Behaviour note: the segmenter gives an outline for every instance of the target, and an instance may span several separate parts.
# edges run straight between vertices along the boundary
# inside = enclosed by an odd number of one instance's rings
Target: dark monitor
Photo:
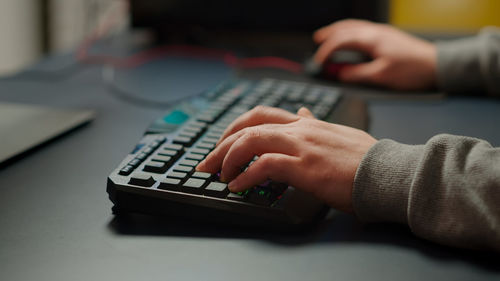
[[[201,28],[213,30],[294,31],[303,31],[308,32],[339,19],[350,18],[360,18],[374,21],[385,22],[387,18],[387,0],[305,0],[299,1],[281,0],[160,0],[131,0],[132,23],[133,27],[146,27],[161,30],[169,27],[182,28]]]
[[[246,56],[264,56],[273,55],[301,61],[309,58],[317,47],[311,40],[311,33],[318,28],[338,20],[348,18],[358,18],[381,22],[387,22],[388,0],[301,0],[297,1],[287,0],[137,0],[131,0],[131,19],[133,28],[146,28],[153,31],[156,35],[156,43],[193,44],[216,48],[225,48],[230,49]]]

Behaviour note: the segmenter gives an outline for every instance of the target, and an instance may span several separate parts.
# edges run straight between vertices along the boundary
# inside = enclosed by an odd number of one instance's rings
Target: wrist
[[[357,170],[354,182],[352,194],[352,203],[354,212],[359,219],[363,221],[374,222],[378,221],[390,222],[407,223],[407,211],[409,194],[414,172],[419,162],[422,146],[409,145],[401,144],[391,140],[385,139],[377,142],[366,154]]]

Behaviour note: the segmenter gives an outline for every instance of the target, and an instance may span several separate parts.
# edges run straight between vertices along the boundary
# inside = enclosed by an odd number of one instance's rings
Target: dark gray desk
[[[94,66],[75,71],[64,77],[41,77],[35,73],[0,81],[0,101],[31,103],[65,107],[94,109],[98,116],[93,123],[44,147],[0,171],[0,280],[284,280],[500,280],[499,255],[481,254],[444,247],[414,237],[406,227],[394,225],[362,225],[349,215],[336,215],[313,231],[294,235],[245,231],[173,220],[157,220],[145,217],[117,220],[112,216],[105,188],[107,175],[135,144],[148,124],[162,113],[162,108],[146,108],[129,103],[108,92],[101,80],[101,67]],[[422,143],[435,134],[442,132],[478,136],[500,146],[500,100],[466,98],[410,100],[403,98],[392,100],[377,98],[377,91],[350,87],[346,93],[364,95],[370,97],[371,133],[379,138],[386,137],[409,143]],[[142,92],[159,99],[164,95],[193,94],[230,76],[231,72],[222,65],[214,62],[169,59],[117,76],[133,93]]]

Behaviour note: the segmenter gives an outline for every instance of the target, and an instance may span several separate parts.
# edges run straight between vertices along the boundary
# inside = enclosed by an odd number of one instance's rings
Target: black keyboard
[[[139,143],[108,177],[107,191],[110,199],[114,204],[113,210],[115,214],[134,212],[164,215],[250,226],[261,226],[282,228],[304,226],[314,222],[324,214],[327,206],[309,194],[282,183],[267,181],[244,192],[234,193],[229,192],[227,184],[220,181],[218,174],[211,174],[195,171],[195,167],[213,148],[226,127],[240,115],[258,105],[279,107],[294,113],[302,106],[308,107],[317,118],[327,120],[334,116],[343,98],[339,89],[299,82],[266,79],[259,81],[236,80],[223,83],[197,97],[181,103],[170,110],[163,116],[152,123]],[[259,157],[256,156],[249,165]]]

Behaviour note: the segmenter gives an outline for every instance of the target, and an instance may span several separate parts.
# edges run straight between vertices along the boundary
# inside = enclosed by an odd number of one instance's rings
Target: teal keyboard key
[[[172,112],[167,115],[163,117],[163,119],[166,123],[178,125],[182,124],[187,120],[188,120],[190,116],[183,111],[179,110],[173,110]]]

